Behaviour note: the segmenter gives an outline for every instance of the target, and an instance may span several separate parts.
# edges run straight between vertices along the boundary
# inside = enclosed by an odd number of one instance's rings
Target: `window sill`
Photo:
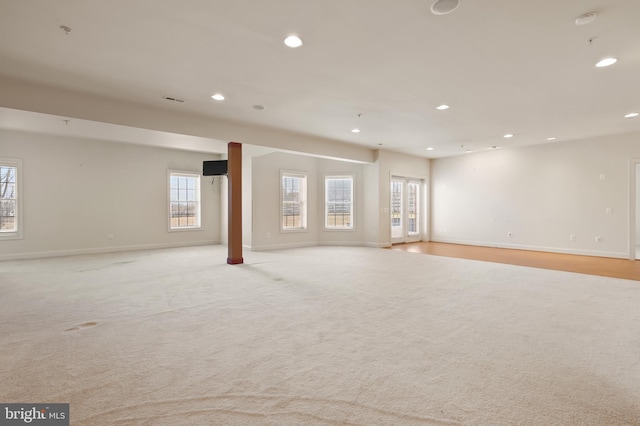
[[[23,239],[23,237],[22,232],[18,231],[20,232],[0,232],[0,241],[7,240],[18,240]]]
[[[185,232],[202,231],[204,230],[203,227],[199,226],[201,227],[192,227],[174,228],[170,228],[169,227],[168,232]]]
[[[284,234],[293,233],[304,233],[309,232],[308,228],[298,228],[296,229],[282,229],[281,228],[280,233]]]

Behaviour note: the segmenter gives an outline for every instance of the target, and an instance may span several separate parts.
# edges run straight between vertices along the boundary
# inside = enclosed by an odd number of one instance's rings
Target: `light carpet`
[[[639,282],[507,265],[359,247],[318,247],[263,253],[245,252],[245,265],[226,265],[226,246],[211,246],[6,262],[0,263],[0,402],[70,402],[72,425],[636,425],[640,424],[640,286]]]

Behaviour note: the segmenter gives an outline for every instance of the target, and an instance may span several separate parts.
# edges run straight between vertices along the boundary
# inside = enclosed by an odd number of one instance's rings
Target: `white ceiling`
[[[624,114],[640,110],[640,0],[460,0],[460,7],[451,14],[436,16],[429,11],[434,0],[0,0],[0,74],[129,102],[272,127],[366,146],[433,158],[498,147],[547,143],[551,135],[559,141],[602,135],[640,131],[640,118],[624,119]],[[299,34],[305,44],[296,50],[285,47],[282,41],[288,34]],[[599,15],[593,24],[575,26],[575,17],[593,11]],[[594,63],[608,55],[620,60],[609,68],[596,68]],[[163,95],[183,99],[185,103],[172,103],[162,99]],[[218,91],[227,97],[222,103],[209,97]],[[444,112],[434,108],[444,102],[452,107]],[[266,106],[264,111],[253,110],[253,104]],[[508,132],[516,135],[509,140],[501,137]],[[71,27],[68,36],[59,26]],[[354,126],[362,130],[357,134],[350,132]]]

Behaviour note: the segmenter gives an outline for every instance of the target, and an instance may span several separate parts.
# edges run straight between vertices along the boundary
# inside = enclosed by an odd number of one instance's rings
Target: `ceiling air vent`
[[[184,100],[169,96],[163,96],[163,99],[176,102],[183,103],[184,103]]]

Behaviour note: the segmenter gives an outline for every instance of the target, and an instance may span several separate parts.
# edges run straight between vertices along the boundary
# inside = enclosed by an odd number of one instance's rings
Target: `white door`
[[[420,230],[421,218],[421,197],[420,199],[422,185],[421,181],[409,179],[401,177],[392,177],[391,182],[391,204],[390,209],[391,231],[391,243],[402,243],[420,241],[421,229]]]

